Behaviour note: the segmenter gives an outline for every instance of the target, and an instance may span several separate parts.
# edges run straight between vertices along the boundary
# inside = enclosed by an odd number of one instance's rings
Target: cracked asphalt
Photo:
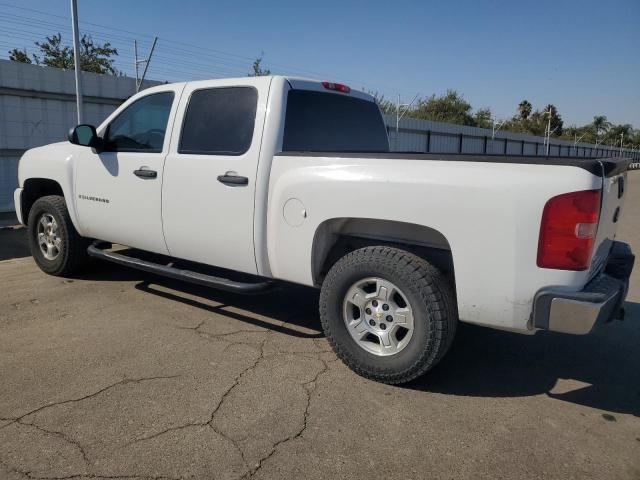
[[[187,285],[108,264],[96,264],[91,271],[78,278],[54,278],[41,273],[27,254],[23,229],[1,229],[0,240],[0,479],[85,479],[108,478],[152,479],[389,478],[577,478],[640,479],[640,271],[633,274],[625,321],[602,326],[590,336],[577,337],[548,333],[526,336],[462,325],[452,351],[430,375],[405,387],[381,385],[356,376],[338,361],[320,331],[316,291],[288,284],[267,295],[245,297]],[[632,173],[619,237],[640,251],[640,173]]]

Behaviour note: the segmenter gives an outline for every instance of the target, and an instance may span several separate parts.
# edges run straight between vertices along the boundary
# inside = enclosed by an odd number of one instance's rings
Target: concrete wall
[[[13,191],[17,184],[17,163],[19,158],[26,149],[65,140],[69,129],[76,125],[76,112],[74,72],[59,69],[19,63],[0,59],[0,212],[13,211]],[[117,77],[83,72],[83,88],[85,97],[84,114],[85,122],[96,125],[100,123],[121,103],[135,92],[135,79],[124,77]],[[146,87],[158,82],[145,82]]]

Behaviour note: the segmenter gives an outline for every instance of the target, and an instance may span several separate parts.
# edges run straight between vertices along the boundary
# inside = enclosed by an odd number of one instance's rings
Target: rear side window
[[[386,128],[377,105],[373,102],[344,95],[302,90],[290,90],[288,95],[283,144],[283,151],[334,152],[388,152],[389,148]]]
[[[257,103],[257,91],[251,87],[232,87],[197,90],[191,96],[183,124],[178,152],[186,154],[235,155],[240,155],[244,153],[250,148],[253,135]]]

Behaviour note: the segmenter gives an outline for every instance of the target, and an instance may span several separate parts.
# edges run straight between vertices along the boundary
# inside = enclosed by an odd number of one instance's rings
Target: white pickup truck
[[[20,220],[27,226],[32,256],[44,272],[65,276],[82,267],[91,256],[191,282],[238,292],[256,293],[281,280],[320,288],[320,318],[325,333],[339,357],[357,373],[387,383],[404,383],[425,373],[439,361],[451,346],[458,321],[527,333],[546,330],[577,334],[588,334],[596,323],[612,320],[621,314],[634,258],[628,245],[614,240],[625,193],[627,160],[390,153],[386,129],[374,98],[341,84],[273,76],[169,84],[147,89],[130,98],[97,128],[82,124],[70,132],[68,141],[28,150],[20,161],[15,203]],[[113,243],[156,254],[165,261],[148,261],[110,248]],[[248,280],[202,273],[207,265],[252,275]]]

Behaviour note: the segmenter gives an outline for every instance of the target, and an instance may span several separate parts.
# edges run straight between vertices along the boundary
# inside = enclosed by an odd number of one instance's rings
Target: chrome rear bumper
[[[634,263],[634,256],[629,245],[622,242],[613,242],[612,248],[603,271],[586,284],[583,290],[575,292],[569,292],[553,287],[541,289],[535,296],[532,318],[534,328],[572,334],[582,335],[590,333],[594,326],[598,323],[610,321],[623,315],[623,305],[628,291],[629,279]]]

